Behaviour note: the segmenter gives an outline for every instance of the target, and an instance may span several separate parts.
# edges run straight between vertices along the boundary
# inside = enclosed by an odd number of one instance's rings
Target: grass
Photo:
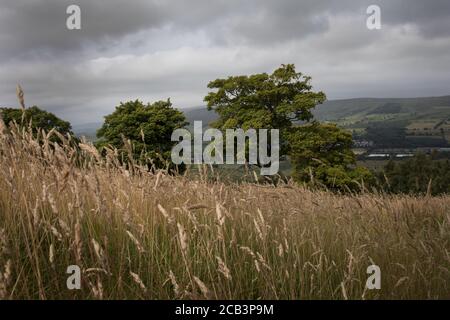
[[[450,297],[450,196],[394,196],[383,194],[340,195],[324,191],[311,190],[289,183],[277,186],[250,184],[224,184],[220,182],[209,182],[200,175],[198,179],[166,175],[163,171],[153,174],[135,164],[123,167],[111,149],[105,157],[101,157],[92,145],[82,144],[77,148],[63,136],[64,145],[56,145],[48,139],[57,132],[35,136],[16,127],[6,128],[0,121],[0,299],[15,299],[433,299]],[[367,266],[377,264],[381,270],[381,290],[366,290]],[[82,270],[81,290],[67,290],[68,265],[78,265]]]

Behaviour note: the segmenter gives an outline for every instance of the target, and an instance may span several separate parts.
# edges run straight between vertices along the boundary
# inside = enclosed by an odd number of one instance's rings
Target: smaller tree
[[[433,160],[433,155],[427,155],[422,153],[418,153],[411,159],[400,161],[391,160],[387,163],[382,171],[377,173],[378,178],[381,189],[385,191],[396,193],[425,194],[429,193],[435,195],[446,193],[450,193],[450,160]]]
[[[11,122],[15,122],[19,125],[27,126],[31,124],[31,127],[35,133],[38,129],[42,129],[48,132],[53,129],[64,135],[69,134],[73,135],[70,123],[59,118],[52,113],[46,111],[41,109],[36,106],[23,110],[21,109],[9,108],[0,108],[1,115],[5,124],[10,124]]]
[[[187,125],[184,114],[173,107],[169,99],[166,101],[158,101],[152,104],[145,105],[139,100],[122,103],[117,107],[113,113],[105,117],[105,121],[103,125],[97,132],[97,136],[100,140],[96,143],[99,148],[110,145],[118,149],[124,157],[130,152],[126,150],[126,141],[130,141],[132,145],[132,154],[133,158],[141,161],[158,168],[164,167],[170,163],[171,150],[174,144],[171,140],[172,132],[176,129],[181,128]]]
[[[363,167],[356,167],[356,158],[351,149],[352,143],[352,135],[333,124],[321,124],[314,122],[311,124],[292,128],[288,136],[290,150],[289,154],[293,167],[293,175],[294,179],[300,182],[318,182],[330,189],[346,191],[347,189],[356,190],[364,183],[367,185],[373,183],[373,177],[370,171]]]

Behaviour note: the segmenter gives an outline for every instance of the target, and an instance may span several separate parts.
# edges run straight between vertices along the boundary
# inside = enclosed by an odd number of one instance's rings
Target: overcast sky
[[[283,63],[295,63],[298,70],[312,77],[314,89],[324,91],[329,99],[360,97],[404,97],[450,95],[450,0],[338,0],[252,0],[248,1],[226,0],[107,0],[0,0],[0,106],[18,106],[14,88],[19,82],[25,90],[26,105],[37,105],[75,124],[99,121],[121,101],[138,98],[146,102],[170,98],[176,108],[184,108],[203,105],[203,97],[208,93],[207,82],[219,77],[272,71]],[[382,30],[368,30],[366,26],[366,9],[372,3],[381,7]],[[67,30],[66,25],[66,7],[75,3],[81,7],[81,30]]]

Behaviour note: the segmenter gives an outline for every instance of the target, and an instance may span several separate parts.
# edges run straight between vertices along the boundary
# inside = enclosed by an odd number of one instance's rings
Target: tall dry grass
[[[264,185],[245,184],[235,185],[170,176],[160,172],[153,174],[135,164],[126,167],[121,165],[114,150],[109,150],[106,157],[101,157],[93,146],[84,143],[77,148],[65,137],[59,137],[63,144],[59,145],[50,142],[50,137],[58,132],[41,132],[38,137],[14,126],[8,129],[0,122],[0,298],[7,299],[330,299],[429,299],[450,297],[450,197],[393,196],[381,194],[340,195],[320,191],[313,191],[290,184],[275,187]],[[80,290],[68,290],[66,286],[66,267],[75,264],[82,268],[82,286]],[[381,290],[365,290],[367,266],[375,264],[381,268],[382,283]]]

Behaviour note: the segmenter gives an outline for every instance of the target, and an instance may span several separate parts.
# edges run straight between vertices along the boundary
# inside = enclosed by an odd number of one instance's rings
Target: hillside
[[[194,121],[202,121],[203,127],[208,127],[209,124],[217,119],[217,114],[213,111],[208,111],[206,107],[202,106],[203,107],[197,107],[185,109],[181,110],[183,111],[185,115],[187,120],[190,124],[192,126]]]
[[[450,117],[450,94],[449,96],[435,97],[403,98],[362,98],[339,100],[330,100],[317,107],[314,113],[318,119],[322,120],[333,121],[341,120],[345,118],[361,118],[373,114],[395,114],[399,115],[410,114],[412,118],[419,118],[423,116],[437,118]]]
[[[340,126],[353,132],[355,140],[369,143],[376,148],[405,148],[409,149],[447,147],[450,140],[450,95],[440,97],[406,98],[367,98],[329,101],[317,107],[314,113],[319,120],[335,122]]]

